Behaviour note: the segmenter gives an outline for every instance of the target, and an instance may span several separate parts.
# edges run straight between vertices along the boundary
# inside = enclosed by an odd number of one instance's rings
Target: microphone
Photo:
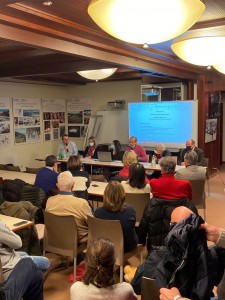
[[[66,147],[68,147],[68,144],[69,143],[64,144],[66,145]],[[69,149],[68,148],[66,150],[68,153],[69,151]]]
[[[215,176],[219,176],[220,179],[223,185],[225,185],[225,183],[222,177],[218,168],[212,168],[212,169],[217,171],[217,175]]]

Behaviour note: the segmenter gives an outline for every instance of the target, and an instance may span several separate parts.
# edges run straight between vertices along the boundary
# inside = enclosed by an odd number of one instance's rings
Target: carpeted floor
[[[205,187],[206,193],[206,220],[207,222],[216,226],[225,228],[225,165],[223,165],[220,170],[220,173],[210,178],[209,182],[210,192],[210,196],[208,193],[208,189],[207,182]],[[72,270],[72,266],[71,268],[58,271],[51,272],[47,277],[44,286],[44,300],[63,300],[70,299],[70,295],[69,291],[71,286],[67,281],[67,276]],[[129,261],[132,265],[136,266],[140,263],[138,258],[134,258]],[[50,259],[55,262],[56,256],[49,254]],[[202,210],[198,210],[202,217],[203,215]]]

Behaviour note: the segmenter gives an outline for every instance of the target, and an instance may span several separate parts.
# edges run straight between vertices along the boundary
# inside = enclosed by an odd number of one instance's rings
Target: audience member
[[[111,144],[110,148],[112,152],[112,156],[113,160],[122,160],[123,154],[122,147],[119,141],[120,140],[113,140],[112,144]]]
[[[34,184],[35,186],[43,189],[46,194],[49,190],[56,189],[57,189],[57,185],[56,187],[58,174],[57,169],[57,159],[55,155],[48,155],[45,160],[45,164],[46,166],[39,171],[36,176]]]
[[[16,251],[13,249],[18,249],[22,247],[22,242],[20,236],[15,233],[8,228],[5,223],[0,220],[0,255],[4,279],[6,280],[13,269],[20,260],[25,258],[26,257],[30,257],[34,262],[37,266],[37,268],[43,271],[46,271],[49,267],[50,263],[48,259],[48,258],[41,256],[28,256],[28,254],[24,252]]]
[[[96,157],[95,153],[96,147],[96,142],[94,137],[92,135],[90,138],[89,136],[88,144],[89,145],[85,148],[83,156],[86,157],[91,158]]]
[[[204,157],[204,153],[203,150],[195,146],[195,141],[192,139],[190,139],[186,141],[186,148],[182,149],[180,155],[179,159],[178,160],[178,164],[185,165],[184,161],[184,157],[187,152],[190,151],[195,151],[198,156],[198,158],[197,165],[202,166],[206,166],[206,162]]]
[[[126,194],[127,193],[149,193],[151,199],[150,186],[147,179],[145,173],[145,170],[143,165],[139,163],[133,163],[135,164],[131,164],[129,168],[129,177],[127,181],[122,181],[121,183],[124,188]],[[147,180],[147,184],[146,181],[146,179]]]
[[[205,230],[207,240],[214,243],[217,247],[225,248],[225,231],[224,229],[220,229],[209,224],[205,222],[206,223],[204,223],[200,225],[200,229]],[[180,292],[177,287],[174,287],[170,289],[166,288],[161,288],[160,291],[160,300],[175,300],[173,299],[182,300],[189,300],[188,298],[182,297]],[[223,276],[223,278],[219,285],[217,289],[218,297],[218,299],[225,299],[225,279]]]
[[[59,144],[57,154],[58,158],[64,160],[62,159],[66,160],[72,155],[78,155],[78,150],[76,145],[74,142],[70,141],[68,134],[63,134],[62,138],[62,142]],[[67,166],[66,162],[61,162],[61,170],[62,172],[67,170]]]
[[[125,193],[124,189],[120,183],[115,181],[110,181],[106,187],[103,197],[103,206],[96,209],[94,216],[97,218],[109,220],[119,220],[121,224],[124,238],[124,251],[127,252],[133,250],[137,246],[138,240],[137,235],[135,229],[136,217],[136,213],[134,209],[131,205],[125,205]]]
[[[159,164],[161,158],[167,156],[171,156],[171,154],[169,150],[167,149],[166,148],[164,144],[160,143],[155,146],[154,154],[152,155],[154,155],[156,160],[155,162],[158,164]],[[161,171],[156,170],[154,171],[153,171],[151,175],[148,176],[149,179],[156,178],[162,177],[161,176]]]
[[[20,300],[21,298],[24,300],[44,300],[43,293],[43,273],[39,270],[38,270],[36,266],[30,258],[24,258],[19,261],[14,268],[6,281],[0,283],[0,300]]]
[[[124,167],[119,172],[119,176],[123,177],[124,179],[128,179],[129,175],[129,169],[130,165],[137,162],[137,157],[136,153],[132,150],[126,150],[124,153],[123,157],[123,161]]]
[[[152,191],[153,196],[156,197],[166,199],[172,199],[174,200],[184,198],[188,198],[190,201],[192,198],[192,190],[190,182],[186,180],[179,180],[174,177],[175,170],[176,166],[176,164],[173,158],[169,156],[165,156],[167,157],[163,157],[160,161],[160,164],[162,176],[158,179],[154,179],[154,178],[150,180],[150,184]]]
[[[74,195],[80,198],[88,199],[88,193],[87,189],[89,188],[90,184],[90,178],[88,172],[82,170],[82,163],[78,156],[70,156],[67,163],[67,168],[72,174],[74,178],[75,182],[73,189]]]
[[[87,220],[87,216],[92,216],[91,209],[88,203],[85,199],[74,197],[72,192],[74,184],[73,176],[68,170],[64,172],[60,173],[58,177],[58,181],[57,185],[59,190],[59,194],[55,195],[56,196],[49,197],[46,205],[46,211],[56,215],[63,216],[72,215],[75,219],[78,231],[78,242],[83,243],[87,242],[88,230]]]
[[[126,150],[132,150],[136,153],[138,160],[138,161],[143,162],[147,162],[147,159],[146,152],[143,146],[137,144],[137,138],[133,136],[131,137],[130,137],[129,141],[129,145]]]
[[[72,286],[70,292],[71,300],[90,300],[88,299],[97,300],[105,299],[112,300],[133,300],[138,299],[131,286],[131,285],[125,282],[115,284],[114,277],[113,278],[115,260],[114,247],[113,243],[108,240],[102,239],[95,240],[91,242],[87,249],[87,252],[85,258],[86,272],[82,282],[76,281]]]
[[[206,178],[206,168],[201,166],[198,166],[197,164],[198,160],[198,156],[196,152],[194,151],[189,151],[185,154],[184,158],[184,162],[185,168],[179,169],[175,174],[175,178],[179,179],[194,180],[205,180]]]

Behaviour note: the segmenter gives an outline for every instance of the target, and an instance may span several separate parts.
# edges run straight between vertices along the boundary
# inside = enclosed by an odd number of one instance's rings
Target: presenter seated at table
[[[128,252],[132,250],[136,247],[138,242],[138,238],[135,229],[136,217],[136,213],[132,205],[125,204],[125,192],[123,187],[120,182],[114,181],[110,181],[106,187],[104,192],[103,199],[103,207],[97,208],[94,214],[96,218],[108,220],[119,220],[121,224],[122,229],[124,238],[124,252]]]
[[[180,180],[176,179],[174,175],[175,173],[176,164],[173,158],[174,157],[167,156],[165,157],[164,157],[160,160],[160,164],[162,176],[158,179],[154,178],[150,180],[150,184],[153,196],[159,198],[175,200],[183,198],[188,198],[190,201],[192,198],[192,190],[190,182],[187,180]]]
[[[134,163],[130,165],[129,170],[129,177],[127,181],[122,181],[121,183],[126,193],[149,193],[151,199],[152,195],[150,192],[151,190],[150,188],[149,181],[146,176],[145,174],[145,170],[143,165],[139,163]]]
[[[131,137],[130,137],[129,141],[129,145],[126,150],[133,150],[136,154],[138,158],[138,161],[143,162],[147,162],[147,157],[146,152],[143,146],[139,145],[137,142],[137,138],[133,136]]]
[[[57,168],[57,159],[55,155],[48,155],[45,160],[45,164],[46,166],[40,170],[37,174],[35,179],[34,186],[38,187],[43,189],[46,194],[49,190],[57,189],[57,179],[58,175]]]
[[[121,162],[123,157],[124,151],[122,149],[122,148],[121,144],[119,140],[113,140],[112,145],[111,143],[110,149],[112,153],[112,159],[115,160],[121,160]]]
[[[123,169],[119,171],[119,176],[125,178],[123,179],[128,179],[129,175],[129,168],[131,164],[136,163],[137,163],[137,157],[136,153],[132,150],[126,150],[124,153],[122,162],[123,160],[124,167]]]
[[[96,142],[94,137],[92,135],[90,138],[89,136],[88,144],[84,151],[83,157],[92,158],[96,158],[97,156],[95,152],[96,148]]]
[[[71,141],[68,135],[69,134],[63,134],[62,139],[62,143],[61,141],[58,147],[57,155],[58,159],[66,160],[72,155],[77,155],[78,153],[78,149],[75,143]],[[61,162],[61,170],[62,172],[67,170],[67,165],[65,162]]]
[[[74,180],[75,183],[73,188],[73,192],[76,197],[82,198],[87,200],[88,198],[88,193],[87,189],[89,188],[90,184],[90,178],[88,172],[84,171],[82,168],[82,163],[78,156],[70,156],[67,163],[67,169],[72,173]]]
[[[180,169],[176,171],[175,176],[175,178],[179,179],[192,180],[205,180],[206,178],[206,168],[201,166],[198,166],[197,164],[198,160],[198,156],[196,152],[194,151],[189,151],[185,154],[184,159],[185,168]]]
[[[159,164],[161,158],[167,156],[171,156],[171,154],[169,150],[168,150],[164,144],[160,143],[156,145],[155,148],[154,152],[152,153],[152,157],[154,154],[156,161],[156,163]],[[155,170],[152,174],[148,176],[149,179],[156,178],[162,177],[161,176],[161,171],[159,171]]]
[[[190,151],[195,151],[198,156],[198,158],[197,165],[202,166],[207,166],[206,161],[204,157],[204,153],[203,150],[197,147],[196,148],[195,141],[192,139],[190,139],[186,141],[186,148],[182,149],[180,153],[180,156],[178,160],[178,164],[181,165],[185,165],[184,161],[184,157],[187,152]]]

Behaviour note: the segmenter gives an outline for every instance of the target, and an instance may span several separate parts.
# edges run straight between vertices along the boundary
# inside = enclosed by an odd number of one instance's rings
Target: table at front
[[[0,220],[4,222],[12,231],[16,231],[21,229],[26,228],[34,224],[32,221],[30,221],[22,219],[9,216],[0,214]]]
[[[101,203],[103,199],[103,195],[106,187],[108,183],[109,182],[104,182],[92,181],[89,188],[88,189],[89,200],[92,201],[92,207],[93,205],[93,201],[96,201],[97,203],[97,208],[100,201]]]
[[[12,180],[16,179],[20,179],[28,183],[33,185],[35,181],[36,175],[36,174],[22,172],[10,171],[4,170],[0,170],[0,177],[4,178],[3,179],[3,180],[8,179]]]

